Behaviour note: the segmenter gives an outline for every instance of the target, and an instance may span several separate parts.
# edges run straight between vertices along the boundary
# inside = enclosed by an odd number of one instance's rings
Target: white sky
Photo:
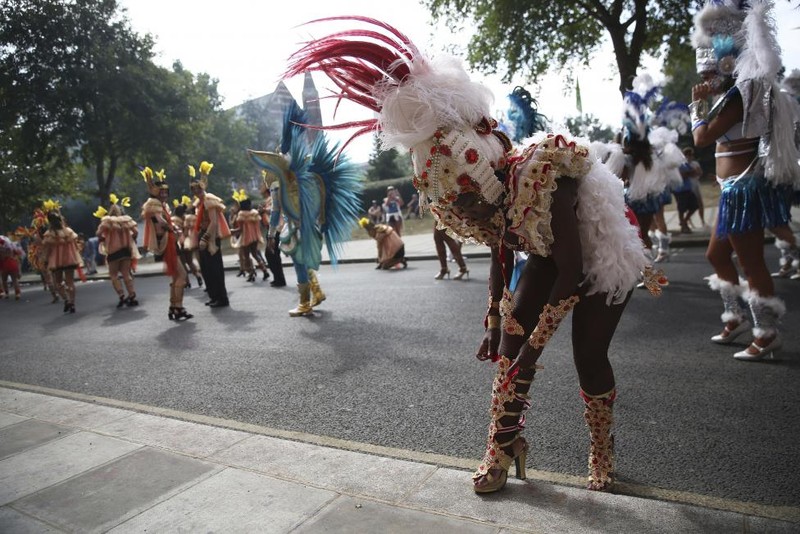
[[[358,15],[373,17],[390,24],[410,37],[415,44],[429,55],[437,54],[448,45],[466,46],[470,35],[453,35],[442,26],[432,29],[429,12],[415,0],[302,0],[296,4],[261,0],[200,0],[192,1],[146,0],[120,0],[135,31],[152,34],[156,41],[157,63],[169,68],[176,59],[194,74],[204,72],[219,80],[219,90],[226,108],[272,92],[285,68],[287,57],[311,36],[322,36],[339,27],[324,23],[301,27],[304,22],[325,16]],[[604,123],[615,127],[621,122],[621,107],[616,68],[610,44],[606,44],[588,68],[576,71],[581,87],[583,112],[595,115]],[[501,84],[500,76],[488,78],[472,72],[473,79],[481,81],[494,92],[496,113],[507,109],[506,95],[517,85],[524,85],[538,100],[541,112],[556,122],[576,113],[574,87],[565,87],[562,77],[556,72],[542,79],[537,86],[523,83]],[[783,60],[788,70],[800,67],[800,9],[792,9],[787,0],[776,0],[776,15],[779,42],[783,50]],[[322,101],[323,124],[370,118],[371,111],[343,102],[334,121],[332,100]],[[348,147],[347,151],[353,162],[366,161],[372,149],[372,136],[363,136]],[[321,96],[334,85],[323,76],[315,72],[314,79]],[[301,103],[302,77],[284,82]],[[657,80],[660,62],[647,58],[640,70],[650,72]],[[350,137],[348,133],[328,132],[331,139],[340,140]]]

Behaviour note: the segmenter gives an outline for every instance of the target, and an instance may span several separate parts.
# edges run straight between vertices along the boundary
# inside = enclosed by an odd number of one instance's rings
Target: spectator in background
[[[99,239],[97,236],[93,236],[85,240],[85,245],[82,252],[84,264],[86,268],[86,274],[97,274],[97,265],[96,258],[99,246]]]
[[[692,178],[698,176],[702,172],[696,162],[689,159],[693,151],[689,146],[682,151],[688,160],[680,166],[679,170],[683,180],[681,185],[677,187],[673,187],[672,192],[676,200],[680,229],[681,233],[690,233],[692,232],[689,226],[689,220],[693,214],[698,208],[698,201],[692,185]]]
[[[393,186],[389,186],[387,189],[387,195],[384,199],[383,206],[386,216],[386,223],[394,229],[398,236],[402,237],[403,224],[404,218],[401,210],[404,204],[404,202],[398,190]]]
[[[690,147],[683,148],[683,153],[686,158],[687,164],[691,167],[692,172],[689,178],[691,185],[691,189],[694,194],[697,205],[696,210],[699,215],[702,227],[705,228],[707,226],[704,213],[704,205],[702,195],[700,188],[700,179],[703,174],[702,168],[695,158],[694,149]],[[686,224],[691,224],[691,218],[694,213],[689,213],[686,219]]]
[[[419,197],[417,193],[414,193],[406,208],[405,219],[409,219],[413,216],[416,216],[416,218],[422,218],[422,213],[420,210],[419,201]]]
[[[373,224],[383,224],[385,220],[385,212],[382,206],[377,203],[377,200],[372,200],[370,208],[368,209],[368,213],[369,221]]]

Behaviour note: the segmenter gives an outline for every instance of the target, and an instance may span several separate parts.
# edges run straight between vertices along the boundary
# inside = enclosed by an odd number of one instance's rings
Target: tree
[[[613,140],[615,132],[610,126],[602,124],[598,118],[590,114],[571,117],[567,117],[565,122],[567,127],[571,134],[577,136],[594,141],[609,142]]]
[[[386,180],[408,175],[408,165],[404,162],[396,149],[381,150],[379,138],[375,137],[373,143],[373,151],[368,162],[367,181],[377,181]]]
[[[555,66],[571,69],[577,62],[587,66],[606,34],[612,43],[619,74],[619,90],[623,94],[635,76],[643,53],[655,55],[687,41],[691,32],[693,9],[701,3],[697,0],[563,0],[555,2],[536,0],[425,0],[435,20],[443,18],[454,28],[472,17],[478,26],[468,48],[468,61],[474,68],[493,74],[504,68],[504,81],[509,82],[515,75],[520,74],[534,81]]]

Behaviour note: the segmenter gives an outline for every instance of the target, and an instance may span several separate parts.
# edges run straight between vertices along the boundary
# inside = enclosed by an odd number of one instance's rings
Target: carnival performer
[[[189,165],[190,186],[193,194],[197,199],[195,203],[196,210],[195,235],[199,249],[200,268],[207,288],[209,299],[205,304],[213,308],[228,307],[229,303],[225,282],[224,268],[221,249],[221,241],[230,237],[231,233],[229,226],[225,218],[225,205],[220,197],[207,192],[209,174],[213,168],[213,163],[203,161],[199,166],[199,177],[193,166]]]
[[[198,287],[202,287],[203,283],[199,270],[199,266],[195,258],[197,250],[196,247],[192,250],[192,236],[196,219],[191,199],[184,194],[181,199],[173,199],[173,207],[172,222],[177,234],[177,238],[179,255],[179,259],[187,273],[186,289],[191,289],[191,283],[187,275],[192,274],[197,280]]]
[[[20,261],[24,258],[25,254],[21,246],[6,236],[0,235],[0,279],[2,286],[3,297],[7,299],[10,297],[10,291],[7,285],[7,280],[10,280],[14,290],[15,300],[19,301],[21,298],[20,275]]]
[[[453,258],[459,267],[459,272],[453,276],[453,280],[461,280],[466,276],[469,280],[469,270],[462,254],[462,243],[450,237],[444,229],[439,227],[439,223],[434,219],[433,232],[433,238],[438,260],[440,264],[440,270],[434,277],[435,280],[443,280],[445,277],[450,278],[450,270],[447,264],[447,250],[448,248]]]
[[[47,259],[47,267],[52,274],[55,287],[64,302],[64,312],[75,313],[75,302],[76,290],[74,280],[74,274],[76,269],[83,280],[81,255],[78,248],[78,235],[66,223],[60,212],[60,204],[56,201],[48,200],[43,203],[43,209],[46,215],[48,223],[48,229],[43,236],[42,243]]]
[[[688,107],[663,99],[656,113],[652,110],[659,98],[661,86],[656,84],[648,73],[634,78],[633,89],[625,93],[623,111],[623,151],[627,156],[622,169],[611,168],[626,184],[626,201],[636,216],[645,246],[649,249],[653,247],[655,238],[657,252],[653,262],[668,261],[671,236],[667,230],[664,215],[664,205],[671,201],[671,189],[683,183],[678,167],[685,162],[685,158],[676,144],[678,137],[678,129],[685,131],[688,120]]]
[[[237,250],[238,264],[238,272],[237,277],[245,277],[253,268],[249,255],[239,246],[239,238],[241,234],[241,230],[237,225],[237,218],[240,210],[238,198],[238,191],[235,191],[232,197],[235,202],[228,207],[227,221],[231,232],[230,244],[232,248]]]
[[[93,215],[101,219],[96,234],[99,240],[99,252],[106,256],[106,263],[108,267],[109,278],[118,298],[117,309],[126,306],[138,306],[134,281],[131,271],[136,269],[136,263],[140,257],[136,241],[138,234],[138,225],[130,216],[124,213],[123,207],[130,207],[130,197],[125,197],[121,199],[114,193],[109,195],[110,206],[108,210],[100,205]],[[127,289],[127,299],[124,293]],[[126,290],[123,290],[123,282]]]
[[[143,248],[152,253],[156,261],[163,261],[165,273],[171,278],[170,287],[170,300],[168,314],[168,319],[180,321],[193,318],[183,306],[184,289],[187,279],[186,272],[178,258],[177,232],[172,222],[171,212],[168,205],[169,189],[163,169],[155,174],[150,167],[146,167],[140,172],[147,186],[149,197],[142,207],[141,218],[144,222]]]
[[[789,278],[793,280],[800,280],[800,249],[797,244],[797,238],[788,224],[768,229],[775,237],[775,245],[780,254],[779,265],[779,270],[771,275],[775,278]],[[800,70],[795,69],[781,81],[781,90],[794,99],[795,145],[800,147]],[[800,204],[800,190],[796,186],[794,190],[792,204],[796,206]]]
[[[378,251],[377,264],[376,269],[387,270],[400,267],[407,268],[407,260],[404,254],[404,243],[401,237],[396,233],[392,227],[386,224],[377,224],[373,223],[367,218],[363,218],[359,220],[359,225],[367,231],[368,235],[376,241]]]
[[[459,239],[479,242],[491,246],[490,291],[484,338],[476,354],[480,360],[497,359],[488,442],[484,458],[472,480],[477,493],[494,492],[504,487],[510,465],[516,462],[518,477],[524,478],[527,443],[520,433],[539,356],[562,319],[573,309],[573,347],[590,438],[588,488],[606,491],[613,481],[613,440],[610,432],[616,389],[607,349],[630,294],[643,272],[654,291],[660,292],[635,229],[626,218],[621,182],[602,165],[588,157],[588,149],[561,136],[549,135],[513,153],[510,140],[493,127],[497,124],[489,115],[491,92],[471,80],[454,58],[431,60],[423,56],[408,38],[385,23],[361,17],[346,18],[367,26],[333,34],[310,43],[291,57],[287,76],[315,70],[325,72],[341,90],[339,97],[354,100],[379,114],[378,118],[360,121],[357,134],[378,130],[383,148],[402,147],[410,150],[415,171],[414,183],[440,225]],[[531,253],[514,296],[507,290],[515,249]]]
[[[309,143],[305,126],[308,122],[305,112],[293,101],[285,113],[280,153],[248,151],[252,161],[267,173],[268,179],[279,183],[279,187],[272,191],[272,209],[269,228],[277,228],[282,217],[285,221],[279,238],[280,249],[292,258],[298,282],[299,306],[289,311],[289,316],[313,316],[313,307],[327,299],[320,286],[316,272],[321,262],[323,238],[332,265],[336,265],[343,243],[349,240],[359,218],[361,183],[353,166],[337,146],[329,148],[326,136],[320,132],[313,143]]]
[[[259,211],[261,218],[262,225],[265,229],[265,233],[267,237],[264,254],[270,271],[272,271],[273,279],[269,285],[273,287],[285,287],[286,283],[280,251],[276,244],[280,233],[281,227],[274,228],[270,226],[270,220],[273,207],[272,190],[267,182],[267,175],[265,171],[261,171],[262,179],[259,187],[259,191],[264,199],[264,203],[261,207]],[[279,186],[277,180],[274,185],[274,191],[278,192]]]
[[[749,3],[711,1],[695,17],[695,30],[692,38],[697,57],[697,70],[704,81],[692,88],[693,137],[696,146],[701,147],[716,143],[716,172],[721,191],[716,226],[705,254],[716,274],[709,280],[711,288],[720,292],[724,307],[722,332],[712,337],[714,343],[729,344],[752,328],[753,342],[744,350],[733,354],[738,360],[757,360],[773,354],[782,344],[778,326],[780,317],[785,313],[785,304],[774,292],[774,285],[764,258],[764,230],[789,224],[792,191],[800,181],[800,168],[793,133],[792,99],[779,91],[777,76],[781,63],[771,12],[772,2],[757,0]],[[746,288],[739,283],[739,274],[731,255],[735,252],[748,284]],[[752,325],[739,302],[740,297],[744,299],[752,319]],[[712,95],[718,97],[712,109],[708,110],[708,100]]]
[[[257,209],[253,208],[251,200],[243,189],[233,195],[239,206],[234,225],[238,231],[238,237],[234,248],[238,248],[243,253],[244,257],[250,260],[248,267],[248,282],[254,282],[256,277],[254,265],[257,265],[263,274],[262,280],[266,281],[269,277],[266,261],[260,250],[260,246],[265,243],[261,226],[261,216]]]
[[[36,208],[33,213],[31,228],[19,230],[29,237],[28,250],[28,260],[32,268],[39,272],[45,291],[49,291],[52,297],[51,303],[57,303],[59,300],[59,294],[53,281],[52,273],[47,267],[47,256],[46,251],[43,245],[43,238],[48,224],[46,215],[42,209]]]
[[[183,195],[180,203],[185,206],[185,210],[176,208],[176,212],[182,213],[183,223],[181,235],[182,235],[183,244],[180,248],[181,254],[181,258],[188,272],[191,272],[195,277],[199,288],[203,286],[203,278],[201,277],[199,263],[199,249],[198,245],[199,241],[196,228],[197,223],[196,208],[190,197]],[[187,289],[191,286],[187,283]]]

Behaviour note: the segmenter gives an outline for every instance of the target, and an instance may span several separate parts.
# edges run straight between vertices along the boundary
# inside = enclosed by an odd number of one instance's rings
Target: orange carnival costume
[[[183,305],[183,294],[187,279],[185,269],[178,259],[177,236],[172,223],[171,214],[167,201],[169,194],[169,187],[165,180],[164,170],[154,174],[150,167],[145,167],[140,173],[145,180],[150,197],[142,206],[141,217],[145,222],[143,244],[144,248],[153,253],[156,261],[163,260],[165,272],[171,277],[170,290],[170,304],[168,314],[169,320],[177,320],[190,319],[194,315],[188,314]]]
[[[238,238],[233,246],[241,250],[244,256],[251,257],[262,271],[264,281],[269,278],[266,261],[260,250],[260,246],[264,245],[265,241],[263,237],[262,217],[257,209],[252,208],[252,203],[243,189],[233,194],[235,199],[239,204],[239,211],[236,215],[234,224],[238,231]],[[255,281],[255,268],[250,262],[248,280],[250,282]]]
[[[81,269],[83,265],[81,255],[78,249],[78,236],[65,222],[60,213],[60,205],[56,202],[49,200],[44,203],[43,207],[47,217],[49,228],[43,235],[42,243],[46,259],[47,267],[52,274],[56,289],[64,302],[64,312],[75,313],[75,295],[74,272],[77,268],[82,279],[83,277]]]
[[[136,243],[136,238],[138,234],[138,224],[128,215],[123,213],[122,207],[130,207],[130,197],[125,197],[120,200],[113,192],[109,197],[111,205],[108,211],[100,205],[93,215],[101,219],[100,223],[96,232],[100,242],[99,250],[101,254],[105,255],[109,271],[109,279],[119,299],[117,307],[138,305],[133,278],[131,271],[135,269],[136,262],[140,257]],[[123,281],[127,292],[127,299],[122,286]]]

